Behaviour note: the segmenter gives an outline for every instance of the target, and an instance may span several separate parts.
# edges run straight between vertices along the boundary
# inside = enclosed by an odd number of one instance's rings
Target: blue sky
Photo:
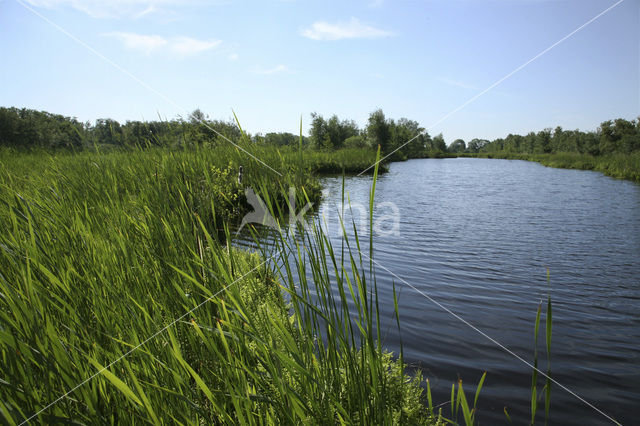
[[[630,119],[640,116],[640,0],[625,1],[479,98],[432,128],[432,124],[613,4],[611,0],[546,1],[540,0],[324,1],[320,2],[294,1],[114,0],[23,0],[26,6],[15,0],[0,0],[0,105],[34,108],[76,117],[83,121],[109,117],[120,121],[177,117],[199,107],[212,118],[229,119],[234,109],[248,132],[289,131],[297,134],[301,115],[306,132],[311,112],[353,119],[363,127],[370,112],[381,107],[388,117],[415,119],[432,134],[443,133],[446,140],[497,137],[560,125],[566,129],[594,130],[601,121],[619,117]],[[150,86],[153,92],[36,14],[40,14]]]

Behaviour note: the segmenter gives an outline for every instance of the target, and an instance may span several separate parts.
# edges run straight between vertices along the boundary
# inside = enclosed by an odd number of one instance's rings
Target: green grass
[[[313,171],[361,168],[360,161],[372,164],[354,152],[337,154],[259,149],[251,151],[284,175],[279,177],[231,146],[190,151],[155,150],[100,153],[19,154],[0,150],[0,356],[3,364],[0,379],[0,417],[5,424],[17,424],[28,419],[38,423],[269,424],[343,423],[348,424],[434,424],[443,422],[423,401],[419,375],[411,379],[402,363],[384,351],[377,336],[377,296],[374,282],[360,258],[357,239],[339,256],[320,232],[304,234],[303,243],[280,236],[281,258],[272,260],[229,246],[229,226],[244,213],[243,186],[253,186],[275,211],[283,208],[290,185],[309,200],[317,200],[321,191]],[[236,181],[237,166],[244,165],[245,174],[242,188]],[[353,299],[356,312],[350,312],[345,299]],[[329,279],[329,268],[335,269],[338,283]],[[341,289],[338,297],[329,290],[333,285]],[[287,258],[294,263],[275,262]]]
[[[531,154],[506,152],[486,153],[479,154],[478,156],[488,158],[517,159],[531,161],[535,161],[549,167],[588,170],[594,170],[615,178],[623,179],[640,182],[640,152],[637,151],[630,154],[615,154],[596,156],[587,154],[571,153]]]
[[[304,163],[308,170],[318,174],[339,174],[343,173],[350,174],[359,173],[368,168],[376,162],[376,152],[368,149],[348,148],[337,150],[318,151],[314,150],[305,150],[303,154]],[[379,172],[386,172],[387,168],[386,164],[381,164]],[[372,173],[374,169],[370,169],[367,173]],[[285,148],[284,152],[291,152]]]

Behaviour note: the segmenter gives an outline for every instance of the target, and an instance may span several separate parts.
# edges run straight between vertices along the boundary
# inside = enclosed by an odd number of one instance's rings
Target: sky
[[[285,130],[298,135],[301,117],[306,134],[312,112],[354,120],[363,128],[370,113],[380,107],[390,119],[405,117],[417,121],[433,135],[443,133],[447,144],[456,139],[495,138],[560,126],[566,129],[595,130],[602,121],[617,118],[636,119],[640,114],[640,0],[625,0],[574,34],[569,34],[617,2],[613,0],[395,0],[335,1],[271,0],[253,1],[197,0],[0,0],[0,106],[38,109],[74,117],[82,121],[110,118],[120,121],[172,119],[199,108],[213,119],[232,119],[234,110],[244,129],[254,134]]]

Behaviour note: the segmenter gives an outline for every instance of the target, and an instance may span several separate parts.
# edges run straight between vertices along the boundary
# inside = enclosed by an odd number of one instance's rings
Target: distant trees
[[[275,133],[277,132],[269,132],[264,135],[264,143],[267,144],[276,146],[297,145],[299,142],[299,137],[291,133],[285,132]]]
[[[485,147],[489,142],[488,140],[473,138],[467,145],[467,152],[473,153],[477,153]]]
[[[72,148],[79,149],[90,146],[102,145],[119,147],[132,146],[140,146],[144,147],[157,145],[168,146],[211,145],[219,143],[225,137],[237,141],[242,135],[235,123],[216,120],[211,120],[199,109],[190,114],[187,120],[179,119],[168,121],[127,121],[124,125],[113,119],[106,118],[96,119],[95,124],[81,123],[77,119],[35,110],[0,107],[0,146],[8,146],[27,149],[38,148],[54,149],[61,148]]]
[[[379,145],[383,154],[390,155],[392,160],[422,157],[428,156],[433,147],[431,138],[425,130],[416,121],[405,118],[401,118],[397,121],[386,118],[382,110],[378,109],[370,114],[365,132],[367,144],[374,149]]]
[[[611,120],[606,121],[601,124],[598,130],[600,136],[599,145],[599,149],[601,153],[606,154],[617,151],[628,153],[640,149],[640,119],[631,121],[621,119],[617,119],[612,122]]]
[[[538,153],[551,153],[551,129],[545,129],[537,133],[535,138],[534,145],[534,151]]]
[[[433,138],[432,145],[432,149],[435,151],[442,153],[447,151],[447,148],[446,143],[442,134],[441,132],[440,134],[439,134]]]
[[[509,134],[504,140],[494,141],[495,143],[491,147],[489,141],[485,141],[484,146],[479,149],[484,150],[493,149],[516,153],[525,151],[528,152],[534,152],[536,143],[536,135],[534,132],[530,132],[525,136]]]
[[[549,128],[538,132],[531,132],[524,136],[510,134],[505,138],[500,138],[482,145],[474,146],[473,141],[468,144],[467,148],[468,152],[507,152],[537,154],[546,153],[573,152],[594,155],[605,155],[615,153],[629,153],[640,150],[640,118],[636,120],[616,119],[603,122],[596,131],[586,132],[575,130],[567,131],[558,126],[553,130]]]
[[[397,153],[400,158],[414,158],[427,156],[432,145],[432,141],[428,133],[421,127],[417,121],[412,120],[405,118],[401,118],[396,122],[390,119],[391,134],[391,146]]]
[[[353,120],[339,120],[336,114],[326,120],[320,115],[316,113],[311,113],[312,122],[311,120],[310,138],[312,146],[316,148],[333,149],[343,148],[346,140],[352,137],[360,135],[358,127]]]
[[[8,108],[0,107],[0,146],[8,146],[18,148],[77,148],[81,147],[85,132],[84,125],[74,118],[27,109]]]
[[[391,127],[390,123],[386,118],[382,110],[378,109],[371,113],[368,119],[368,124],[366,130],[366,138],[369,145],[373,147],[380,146],[381,151],[386,154],[392,151],[391,145]]]
[[[98,119],[92,130],[93,137],[102,144],[123,145],[123,131],[120,125],[117,121],[110,119]]]
[[[233,121],[210,120],[208,116],[198,108],[188,115],[188,121],[180,120],[176,123],[176,128],[181,131],[183,144],[201,145],[215,145],[224,142],[225,139],[237,140],[242,137],[241,131]]]
[[[291,146],[298,147],[300,142],[300,134],[293,134],[289,132],[269,132],[263,135],[259,133],[251,137],[252,142],[257,144],[274,146],[278,147]],[[308,147],[310,143],[309,137],[302,135],[302,141],[303,147]]]
[[[462,139],[457,139],[451,143],[447,148],[449,152],[456,153],[462,153],[466,151],[466,144],[464,140]]]
[[[593,155],[606,155],[614,153],[628,154],[640,150],[640,118],[634,120],[618,119],[604,121],[595,131],[565,130],[561,127],[549,128],[524,135],[511,134],[491,141],[475,138],[466,143],[461,139],[456,139],[447,147],[442,133],[432,138],[416,121],[405,118],[395,120],[387,117],[380,108],[370,113],[365,128],[361,130],[353,120],[341,119],[335,114],[328,119],[316,113],[311,114],[310,137],[303,136],[303,146],[318,149],[337,149],[344,148],[375,149],[380,145],[383,155],[390,155],[389,160],[438,156],[464,153],[495,153],[499,152],[536,154],[543,153],[574,152]],[[128,147],[168,146],[172,147],[209,146],[226,143],[225,139],[240,141],[243,135],[234,121],[211,120],[207,115],[198,108],[185,118],[179,118],[168,121],[128,121],[123,124],[108,118],[97,119],[94,124],[81,122],[73,118],[36,110],[0,107],[0,145],[17,148],[74,149],[97,146]],[[277,147],[298,146],[301,136],[286,132],[270,132],[265,134],[247,135],[250,143],[272,145]]]
[[[344,141],[344,147],[347,148],[366,148],[368,147],[366,139],[364,135],[360,134],[360,135],[351,136]]]
[[[379,145],[384,156],[392,153],[391,160],[430,156],[435,152],[446,152],[446,145],[443,138],[433,141],[417,121],[401,118],[396,121],[387,117],[380,108],[370,113],[365,129],[360,130],[354,120],[340,120],[335,114],[327,120],[317,113],[311,113],[310,140],[313,148],[326,149],[353,148],[376,149]]]

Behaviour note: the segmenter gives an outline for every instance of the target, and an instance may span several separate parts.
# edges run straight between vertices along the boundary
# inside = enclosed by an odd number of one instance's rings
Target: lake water
[[[397,353],[402,340],[405,360],[430,379],[435,401],[448,402],[452,383],[461,377],[469,398],[484,370],[488,373],[479,401],[478,421],[482,424],[507,424],[502,408],[506,406],[515,425],[529,421],[531,368],[407,285],[405,280],[529,362],[533,362],[534,320],[539,303],[550,293],[553,302],[552,377],[623,424],[636,424],[640,415],[640,185],[607,177],[595,172],[546,168],[533,162],[463,158],[413,160],[391,164],[389,173],[379,176],[376,192],[378,232],[374,237],[377,281],[380,290],[381,312],[386,324],[384,346]],[[608,424],[607,419],[556,385],[552,387],[551,424]],[[324,178],[323,183],[327,193],[317,213],[326,219],[328,235],[339,245],[337,205],[341,203],[342,178]],[[352,205],[367,206],[372,176],[346,177],[345,187]],[[399,296],[401,330],[394,326],[392,288],[394,280]],[[541,325],[539,346],[542,356],[539,366],[545,371],[544,329]],[[544,418],[543,401],[537,418]],[[356,210],[353,220],[361,222]],[[446,404],[442,413],[450,414]],[[547,284],[547,267],[551,278]]]

